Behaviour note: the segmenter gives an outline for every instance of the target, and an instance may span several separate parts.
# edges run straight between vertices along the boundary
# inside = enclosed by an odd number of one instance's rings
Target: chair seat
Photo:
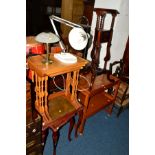
[[[122,96],[123,93],[124,95],[124,92],[128,86],[128,84],[124,82],[121,81],[120,84],[118,91],[118,96]],[[128,93],[129,89],[128,91],[126,93]],[[120,94],[121,95],[119,95],[119,94]]]
[[[129,103],[129,91],[128,87],[129,87],[128,83],[123,82],[121,81],[118,91],[115,103],[117,107],[118,106],[120,107],[123,106],[123,107],[128,105]],[[127,91],[125,90],[127,89]],[[126,94],[125,92],[126,91]]]

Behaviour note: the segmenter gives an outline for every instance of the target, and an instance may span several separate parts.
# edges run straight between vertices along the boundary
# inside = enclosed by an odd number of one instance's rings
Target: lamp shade
[[[60,40],[58,36],[50,32],[42,32],[36,36],[35,39],[37,41],[43,43],[55,43],[59,41]]]
[[[88,42],[88,36],[86,32],[81,28],[74,27],[70,32],[69,35],[69,42],[72,47],[77,50],[81,50],[85,48]]]

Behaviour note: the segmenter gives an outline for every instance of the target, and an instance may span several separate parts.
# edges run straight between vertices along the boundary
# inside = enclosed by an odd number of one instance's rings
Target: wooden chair
[[[118,108],[117,117],[118,117],[123,110],[127,107],[129,107],[129,36],[126,43],[126,46],[124,51],[123,58],[119,61],[115,61],[112,63],[110,63],[110,73],[114,75],[115,76],[120,79],[120,85],[118,91],[117,97],[116,98],[115,105],[114,107]]]
[[[118,108],[117,117],[119,117],[120,113],[127,107],[129,106],[129,75],[124,73],[126,72],[124,71],[125,67],[125,62],[124,64],[123,59],[119,60],[121,61],[116,61],[112,63],[110,63],[110,69],[112,74],[120,79],[120,84],[116,98],[115,105],[116,108]],[[117,66],[114,72],[113,71],[115,66]]]

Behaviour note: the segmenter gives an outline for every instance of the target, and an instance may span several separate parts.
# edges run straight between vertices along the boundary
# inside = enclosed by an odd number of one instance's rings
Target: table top
[[[64,63],[60,61],[55,58],[54,59],[54,54],[51,53],[50,58],[53,61],[52,64],[46,64],[42,63],[42,61],[46,55],[40,55],[29,57],[27,61],[28,63],[29,68],[34,71],[40,76],[42,77],[45,76],[54,76],[66,73],[73,71],[79,70],[88,63],[88,61],[82,58],[77,56],[77,62],[75,63],[69,64],[71,63]]]
[[[83,75],[84,76],[80,78],[78,85],[78,91],[79,89],[81,92],[81,93],[85,94],[89,94],[98,92],[99,90],[99,92],[104,90],[105,89],[110,88],[114,83],[112,81],[108,80],[107,74],[103,74],[96,76],[96,77],[91,90],[89,89],[91,82],[91,76],[92,76],[90,72],[89,74]],[[110,78],[116,82],[120,81],[119,80],[118,78],[112,75],[110,75]],[[82,91],[80,90],[84,90],[85,91]]]

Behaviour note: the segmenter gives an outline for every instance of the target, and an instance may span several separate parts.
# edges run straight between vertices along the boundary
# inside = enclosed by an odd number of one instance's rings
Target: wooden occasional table
[[[83,134],[85,123],[88,118],[94,115],[98,112],[104,109],[110,114],[112,113],[113,104],[116,103],[113,101],[115,101],[118,90],[120,84],[120,80],[116,77],[112,75],[110,75],[110,78],[112,81],[109,80],[107,74],[102,74],[97,76],[96,76],[93,84],[91,89],[85,89],[88,87],[88,83],[84,80],[81,79],[79,82],[78,86],[78,90],[82,90],[84,91],[79,91],[78,96],[79,101],[83,104],[83,114],[79,129],[78,128],[78,133]],[[86,74],[88,75],[84,75],[91,84],[91,74]]]
[[[72,64],[63,63],[58,60],[54,58],[54,54],[51,54],[50,57],[53,62],[52,64],[44,64],[42,63],[43,57],[46,55],[39,55],[31,57],[28,58],[28,65],[29,67],[32,71],[32,81],[35,82],[35,91],[36,93],[35,108],[39,113],[42,117],[43,120],[42,129],[44,131],[49,128],[51,128],[53,132],[53,141],[54,147],[53,154],[55,155],[56,153],[56,147],[58,140],[59,134],[59,130],[63,125],[69,121],[70,121],[69,133],[68,134],[68,139],[71,140],[70,135],[74,125],[74,117],[78,112],[79,114],[79,119],[77,124],[76,125],[75,135],[77,136],[77,131],[78,127],[80,124],[80,117],[82,113],[83,108],[81,104],[77,101],[77,92],[78,78],[80,69],[84,67],[87,63],[87,60],[83,59],[84,58],[77,57],[77,62]],[[65,87],[65,89],[58,92],[56,92],[52,94],[48,94],[48,77],[54,77],[62,74],[66,74]]]

